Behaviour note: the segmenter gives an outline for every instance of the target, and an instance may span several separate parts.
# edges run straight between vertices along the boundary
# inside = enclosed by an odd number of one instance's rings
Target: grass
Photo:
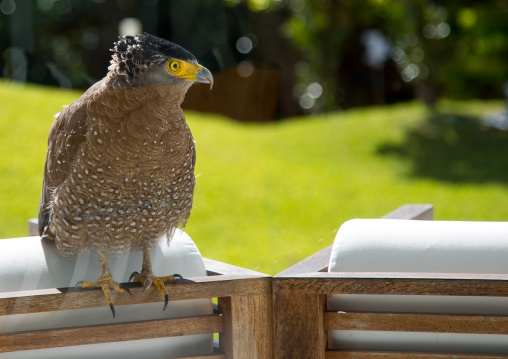
[[[439,112],[427,120],[428,114],[421,104],[409,103],[379,108],[361,109],[263,124],[237,123],[219,116],[187,112],[187,119],[197,144],[197,184],[192,215],[186,229],[204,256],[268,273],[275,274],[299,260],[332,243],[336,231],[344,221],[353,218],[377,218],[405,203],[431,203],[435,205],[436,218],[442,220],[507,220],[508,213],[508,168],[500,153],[507,153],[508,139],[504,141],[505,132],[479,126],[477,116],[503,108],[501,102],[460,102],[444,101],[438,105]],[[0,238],[25,236],[27,219],[36,217],[46,148],[47,134],[55,113],[78,97],[80,93],[49,88],[0,82],[2,117],[0,124],[0,150],[3,156],[0,166]]]

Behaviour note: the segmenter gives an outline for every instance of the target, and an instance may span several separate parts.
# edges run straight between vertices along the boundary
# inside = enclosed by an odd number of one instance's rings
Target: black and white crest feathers
[[[171,42],[146,33],[136,36],[126,36],[114,43],[114,48],[110,50],[113,52],[111,64],[116,66],[116,72],[121,75],[125,75],[130,79],[137,75],[145,73],[152,65],[159,65],[166,62],[168,59],[173,58],[191,62],[196,62],[196,58],[189,52],[180,46]]]

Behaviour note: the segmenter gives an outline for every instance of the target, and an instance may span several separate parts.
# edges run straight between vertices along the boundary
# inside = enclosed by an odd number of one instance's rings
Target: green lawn
[[[508,220],[508,159],[508,136],[503,132],[480,126],[474,117],[502,109],[502,102],[458,102],[444,101],[437,106],[440,113],[430,121],[424,121],[428,115],[422,104],[410,103],[293,119],[266,124],[242,124],[214,115],[187,112],[187,120],[197,143],[197,184],[192,215],[186,229],[204,256],[268,273],[275,274],[299,260],[332,243],[336,231],[344,221],[353,218],[376,218],[405,203],[431,203],[435,205],[436,218],[440,220]],[[36,217],[46,148],[47,134],[55,113],[78,97],[80,93],[57,89],[0,82],[1,115],[0,126],[0,238],[26,235],[27,219]]]

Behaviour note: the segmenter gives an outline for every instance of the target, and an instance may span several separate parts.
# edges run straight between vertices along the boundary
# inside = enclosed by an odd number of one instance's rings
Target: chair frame
[[[219,333],[219,341],[214,343],[214,352],[208,355],[185,357],[191,359],[272,358],[273,341],[271,276],[209,259],[203,258],[208,276],[188,278],[194,283],[172,284],[165,284],[171,301],[210,298],[218,298],[213,314],[188,317],[113,324],[85,326],[4,334],[0,334],[0,353],[38,349],[165,337]],[[33,313],[100,307],[104,306],[104,296],[100,289],[77,291],[72,288],[52,288],[36,290],[0,293],[0,315],[5,316]],[[160,302],[160,294],[155,290],[150,290],[143,294],[140,285],[126,284],[132,292],[132,297],[112,292],[113,300],[116,306],[144,303]]]
[[[166,284],[171,301],[208,298],[218,298],[212,315],[44,330],[6,334],[0,334],[0,353],[25,350],[195,334],[219,333],[219,339],[214,346],[214,352],[208,355],[194,356],[186,359],[275,358],[349,359],[380,358],[440,359],[447,358],[508,358],[508,355],[478,354],[329,350],[327,346],[327,330],[357,330],[489,334],[508,334],[508,316],[407,313],[331,312],[326,310],[327,294],[441,295],[454,296],[508,296],[508,274],[396,273],[327,272],[332,245],[272,277],[265,274],[204,258],[207,276],[190,278],[194,283]],[[76,291],[69,288],[53,288],[21,292],[0,293],[0,315],[9,315],[98,307],[105,306],[101,290]],[[434,208],[430,205],[405,205],[382,218],[432,220]],[[117,306],[140,303],[160,302],[160,295],[154,290],[143,294],[140,286],[131,283],[132,298],[113,292],[113,300]]]
[[[508,358],[508,355],[444,353],[362,351],[348,350],[330,350],[327,346],[327,330],[356,330],[379,331],[487,334],[508,334],[508,316],[402,313],[346,312],[330,312],[326,310],[326,299],[328,294],[364,294],[409,295],[484,296],[508,296],[508,275],[502,274],[413,273],[392,273],[326,272],[331,250],[331,246],[298,263],[273,277],[274,315],[274,354],[276,358],[356,359],[365,358],[417,358],[421,359],[464,358]],[[405,205],[382,218],[433,220],[433,208],[429,205]]]

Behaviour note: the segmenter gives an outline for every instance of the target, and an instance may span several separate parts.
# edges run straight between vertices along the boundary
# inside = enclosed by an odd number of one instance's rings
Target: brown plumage
[[[149,247],[165,236],[170,240],[176,228],[185,226],[191,212],[194,184],[195,147],[193,139],[180,106],[189,87],[195,82],[212,83],[211,72],[198,64],[194,56],[179,46],[146,34],[134,37],[126,37],[115,43],[113,58],[107,76],[87,90],[81,97],[58,114],[49,134],[48,146],[39,211],[39,231],[41,236],[53,240],[62,255],[74,255],[84,250],[96,249],[101,259],[101,275],[96,283],[80,282],[83,287],[102,287],[114,315],[109,288],[124,291],[113,279],[107,268],[106,254],[123,254],[132,250],[144,250],[142,273],[133,273],[134,280],[145,285],[145,289],[153,283],[160,287],[158,281],[175,279],[170,277],[158,278],[151,273]],[[166,299],[168,294],[159,288]]]

